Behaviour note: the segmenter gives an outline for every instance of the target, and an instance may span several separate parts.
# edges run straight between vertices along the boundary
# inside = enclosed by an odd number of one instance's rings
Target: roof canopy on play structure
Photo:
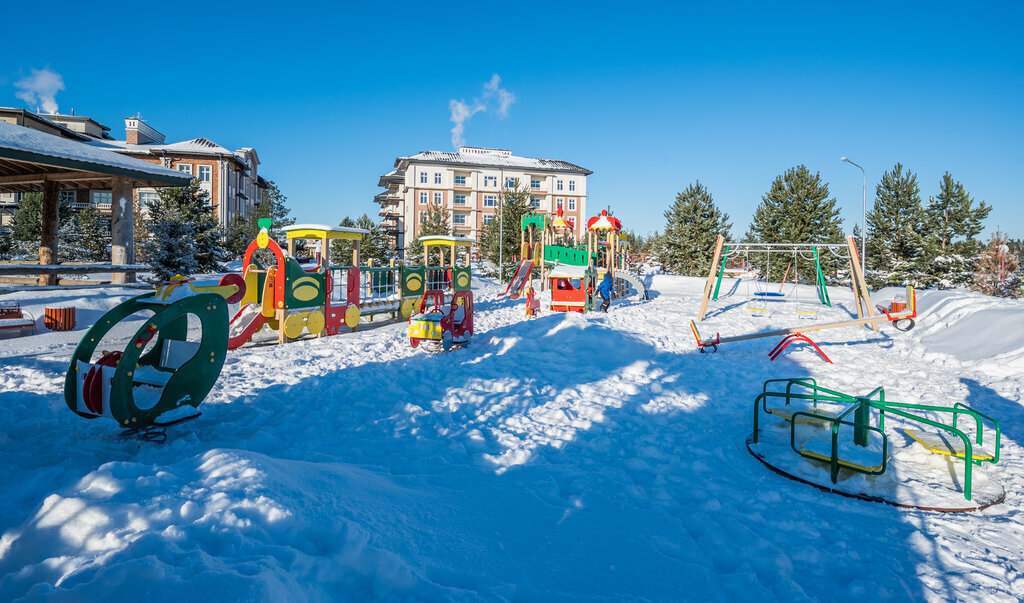
[[[621,223],[617,218],[608,215],[607,210],[602,210],[600,215],[589,219],[587,223],[588,230],[594,231],[599,230],[610,230],[618,232],[622,229]]]
[[[551,226],[556,229],[562,229],[573,230],[574,228],[574,222],[563,217],[563,212],[562,208],[557,208],[557,214],[554,220],[552,221]]]

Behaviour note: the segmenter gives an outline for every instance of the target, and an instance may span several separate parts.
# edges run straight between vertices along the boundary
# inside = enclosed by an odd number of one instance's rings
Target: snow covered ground
[[[164,444],[122,438],[112,421],[83,420],[66,409],[61,392],[67,362],[84,329],[107,309],[138,291],[109,289],[7,294],[39,317],[44,305],[73,304],[79,308],[77,331],[0,340],[0,600],[123,600],[316,600],[357,599],[472,600],[1024,600],[1024,412],[1024,304],[961,291],[920,292],[918,328],[908,333],[860,328],[824,331],[812,336],[836,364],[827,364],[805,346],[792,346],[774,363],[766,357],[777,338],[725,344],[715,355],[698,354],[687,322],[697,314],[702,279],[654,276],[652,301],[619,300],[608,315],[551,314],[524,322],[522,303],[496,298],[497,285],[478,278],[476,334],[470,346],[442,355],[410,348],[403,323],[368,323],[349,335],[234,350],[199,419],[171,428]],[[1002,421],[1002,461],[983,470],[1006,489],[1006,503],[970,515],[913,511],[831,495],[773,474],[746,451],[753,399],[766,378],[810,375],[826,387],[860,395],[884,385],[888,399],[947,405],[963,401]],[[731,335],[796,324],[795,307],[814,307],[811,287],[799,292],[803,303],[778,304],[768,318],[749,315],[742,285],[713,305],[701,331]],[[834,289],[836,306],[817,320],[846,319],[853,302],[851,292]],[[934,482],[955,488],[958,465],[936,470]],[[128,338],[135,327],[126,325],[114,334]],[[879,303],[898,291],[876,292]]]

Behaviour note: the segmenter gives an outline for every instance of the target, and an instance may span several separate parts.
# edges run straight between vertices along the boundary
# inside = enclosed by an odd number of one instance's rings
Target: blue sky
[[[507,148],[517,155],[564,159],[595,171],[589,179],[591,214],[608,205],[627,227],[643,233],[663,228],[663,213],[678,192],[697,179],[707,186],[741,235],[773,177],[800,163],[820,173],[841,205],[847,231],[861,219],[861,172],[839,160],[844,154],[867,169],[869,208],[880,176],[898,161],[918,175],[923,198],[937,194],[940,178],[947,169],[976,197],[995,206],[987,225],[1024,238],[1024,49],[1019,30],[1024,11],[1019,3],[820,3],[537,3],[303,4],[289,15],[278,4],[101,3],[94,8],[48,3],[45,20],[25,4],[18,28],[5,28],[5,48],[0,61],[0,105],[30,108],[15,85],[42,68],[61,75],[64,87],[54,97],[60,111],[92,116],[123,138],[123,118],[137,113],[173,141],[203,136],[231,148],[254,146],[262,159],[261,174],[279,183],[298,221],[336,222],[346,215],[376,214],[377,177],[391,169],[396,156],[452,148],[450,102],[478,99],[495,73],[515,99],[502,119],[492,107],[466,121],[466,144]]]

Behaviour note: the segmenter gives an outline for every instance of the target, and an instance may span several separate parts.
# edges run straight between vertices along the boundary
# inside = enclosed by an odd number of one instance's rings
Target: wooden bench
[[[22,310],[18,302],[0,302],[0,330],[15,330],[19,331],[23,329],[30,328],[35,332],[35,319],[29,314]]]

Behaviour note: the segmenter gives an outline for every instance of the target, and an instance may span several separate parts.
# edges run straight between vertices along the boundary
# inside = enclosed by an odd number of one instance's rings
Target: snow
[[[464,147],[458,152],[430,151],[424,151],[408,157],[401,157],[396,160],[395,166],[412,161],[434,163],[448,163],[452,164],[549,170],[565,172],[575,172],[589,174],[589,170],[574,164],[561,160],[533,158],[512,155],[506,151]]]
[[[284,227],[282,230],[287,233],[292,231],[305,230],[320,230],[330,232],[352,233],[363,234],[369,234],[368,230],[356,228],[322,225],[324,224],[297,224],[292,226]]]
[[[46,305],[75,305],[79,325],[70,333],[51,332],[0,341],[0,501],[0,600],[157,598],[227,600],[863,600],[867,599],[1016,601],[1024,598],[1024,461],[1021,454],[1024,335],[1019,326],[1024,304],[961,291],[918,291],[919,327],[907,333],[856,327],[818,332],[813,338],[836,364],[826,364],[806,345],[791,345],[775,363],[766,358],[776,339],[725,343],[717,354],[698,354],[688,323],[698,310],[704,279],[655,275],[651,301],[618,299],[607,314],[550,313],[526,321],[522,302],[498,298],[499,283],[476,277],[475,334],[469,346],[444,354],[410,348],[404,322],[366,321],[353,333],[280,345],[248,346],[229,352],[221,378],[193,421],[170,427],[164,444],[125,438],[109,419],[84,420],[67,410],[61,393],[67,361],[83,332],[104,311],[139,292],[125,288],[13,293],[4,297],[36,315]],[[860,395],[884,385],[887,400],[947,405],[963,401],[1001,421],[1003,434],[1000,464],[975,467],[976,491],[995,483],[1006,491],[1006,502],[975,513],[943,515],[839,497],[772,473],[746,451],[754,398],[767,378],[813,375],[823,387]],[[791,310],[814,301],[813,287],[800,288],[800,300],[778,303],[769,317],[750,316],[741,288],[713,304],[701,330],[726,336],[798,324]],[[893,477],[906,476],[900,455],[913,456],[927,495],[957,496],[963,464],[914,445],[893,455]],[[820,308],[819,322],[851,316],[852,293],[830,290],[836,308]],[[827,475],[827,466],[794,456],[794,471]],[[115,327],[109,350],[129,339],[140,322]],[[903,292],[891,288],[872,295],[879,304]]]
[[[172,178],[175,183],[183,180],[179,172],[136,159],[123,156],[109,150],[73,140],[62,138],[27,128],[0,121],[0,150],[6,149],[29,152],[102,166],[125,168],[144,174],[161,177],[161,181]]]

